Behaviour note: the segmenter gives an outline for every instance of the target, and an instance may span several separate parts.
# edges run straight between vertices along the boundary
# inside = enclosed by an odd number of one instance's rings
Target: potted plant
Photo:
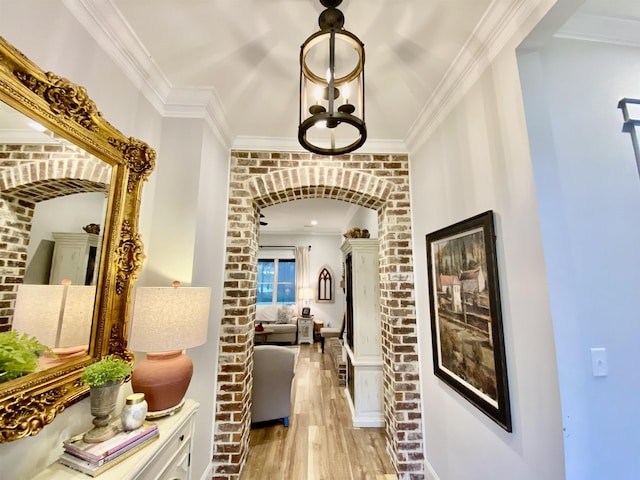
[[[116,406],[120,385],[131,375],[131,367],[129,363],[117,356],[107,356],[85,368],[81,376],[82,381],[90,387],[90,403],[91,413],[94,417],[93,422],[94,428],[85,433],[83,440],[88,443],[97,443],[109,439],[118,432],[118,428],[110,422],[112,413]]]
[[[110,356],[102,357],[102,359],[84,368],[81,378],[84,383],[90,387],[99,387],[111,384],[122,384],[126,378],[130,376],[132,370],[130,364],[124,360],[111,354]]]
[[[40,343],[35,337],[24,334],[20,335],[17,331],[0,332],[0,383],[12,380],[36,371],[38,364],[38,358],[44,351],[49,351],[48,347]]]

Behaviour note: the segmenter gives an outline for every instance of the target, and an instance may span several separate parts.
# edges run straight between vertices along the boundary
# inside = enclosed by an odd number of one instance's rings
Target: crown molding
[[[295,138],[241,137],[232,138],[221,103],[212,89],[174,89],[111,0],[63,0],[65,5],[161,115],[167,117],[198,118],[205,119],[224,146],[240,150],[257,150],[304,151]],[[494,0],[450,67],[409,131],[404,141],[388,140],[368,140],[358,153],[379,153],[402,154],[417,150],[479,77],[490,63],[518,30],[521,25],[536,8],[548,0],[513,0],[509,2]]]
[[[126,75],[160,113],[164,111],[164,101],[169,94],[171,87],[170,83],[151,58],[150,54],[143,46],[139,39],[110,0],[62,0],[67,8],[107,54],[123,71]]]
[[[237,136],[234,141],[231,149],[239,151],[274,151],[291,152],[308,153],[300,144],[297,138],[290,137],[284,138],[269,137]],[[352,153],[357,154],[408,154],[408,150],[405,143],[399,140],[367,140],[364,145]]]
[[[262,226],[260,229],[260,236],[277,235],[286,235],[309,236],[331,236],[342,235],[346,229],[330,228],[319,229],[316,227],[305,227],[293,229],[279,228],[268,230]],[[261,247],[267,249],[269,249],[268,245]]]
[[[577,12],[558,31],[554,36],[557,38],[580,40],[634,47],[640,47],[640,22],[636,19],[608,17]]]
[[[107,54],[122,70],[129,79],[142,94],[163,117],[204,118],[214,131],[219,140],[228,148],[231,143],[231,133],[224,119],[224,111],[213,89],[174,89],[170,82],[154,61],[149,53],[111,0],[62,0],[67,8]]]
[[[419,149],[452,109],[480,77],[491,62],[519,30],[522,25],[537,8],[548,0],[515,0],[508,2],[494,0],[489,7],[480,21],[459,52],[407,134],[405,143],[410,151],[414,152]]]

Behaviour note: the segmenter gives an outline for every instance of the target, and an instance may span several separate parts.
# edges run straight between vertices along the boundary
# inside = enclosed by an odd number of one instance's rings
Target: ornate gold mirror
[[[21,335],[45,330],[34,324],[45,319],[44,309],[59,310],[52,336],[42,343],[55,353],[48,360],[40,356],[36,371],[2,382],[0,373],[0,444],[36,434],[68,406],[86,396],[89,389],[80,382],[81,369],[104,355],[113,354],[132,360],[132,354],[125,349],[130,296],[133,284],[142,265],[143,249],[137,229],[142,184],[154,168],[155,152],[146,144],[133,138],[128,138],[104,120],[84,88],[52,73],[43,71],[0,36],[0,113],[19,112],[45,128],[46,141],[0,139],[0,332],[14,331]],[[58,268],[71,254],[54,255],[44,274],[33,267],[40,243],[36,234],[37,207],[52,199],[68,199],[84,195],[82,203],[95,202],[95,221],[90,221],[82,231],[53,232],[55,248],[67,241],[87,243],[78,248],[88,254],[75,281],[69,286],[66,278],[75,272],[74,268]],[[81,327],[68,328],[69,298],[82,297]],[[65,338],[65,331],[80,330],[80,337]],[[30,298],[26,293],[28,287],[35,287]],[[71,208],[55,204],[54,209]],[[65,285],[59,285],[60,278],[65,278]],[[28,280],[36,277],[45,278],[38,281]],[[30,283],[54,285],[26,285]]]

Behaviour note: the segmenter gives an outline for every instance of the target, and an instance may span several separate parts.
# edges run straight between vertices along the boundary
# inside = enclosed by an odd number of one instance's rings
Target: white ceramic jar
[[[122,427],[126,431],[132,431],[142,426],[144,422],[148,409],[148,406],[143,393],[135,393],[126,397],[126,402],[121,414]]]

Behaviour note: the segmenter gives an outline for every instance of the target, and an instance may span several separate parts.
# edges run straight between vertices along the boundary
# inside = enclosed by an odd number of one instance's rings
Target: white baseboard
[[[440,479],[429,462],[425,460],[425,466],[426,480],[440,480]]]
[[[209,465],[205,469],[201,477],[200,476],[200,480],[211,480],[211,479],[213,475],[213,463],[209,461]]]
[[[384,420],[380,418],[374,417],[364,417],[354,417],[352,420],[354,427],[359,428],[373,428],[384,427]]]
[[[355,408],[353,401],[349,392],[348,387],[345,387],[344,394],[347,400],[348,404],[352,417],[352,422],[354,427],[359,428],[371,428],[384,427],[384,416],[376,414],[372,415],[356,415]]]

